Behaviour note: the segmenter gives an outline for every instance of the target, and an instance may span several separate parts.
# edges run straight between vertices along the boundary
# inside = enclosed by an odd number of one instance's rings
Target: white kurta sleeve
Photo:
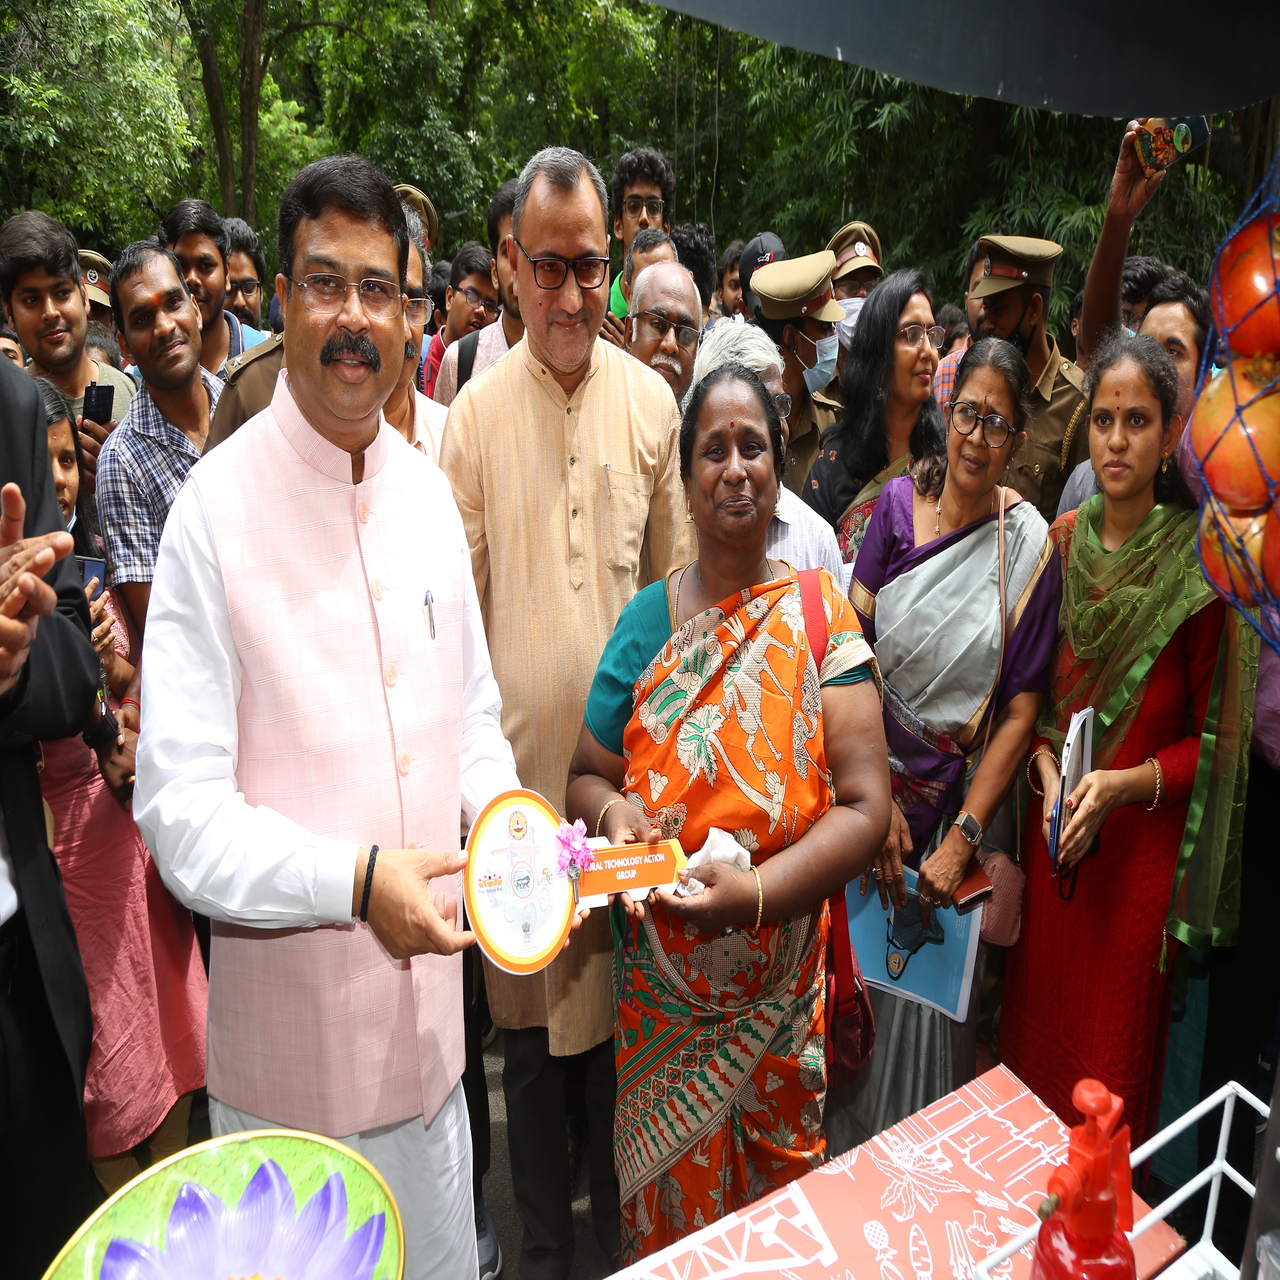
[[[232,637],[227,600],[213,538],[197,486],[188,482],[175,500],[162,535],[148,611],[142,667],[142,726],[137,752],[134,816],[168,889],[185,905],[216,920],[266,928],[299,927],[350,921],[357,846],[320,837],[269,808],[250,806],[235,785],[241,667]]]
[[[461,788],[463,816],[469,825],[489,801],[503,791],[521,788],[512,750],[503,733],[501,725],[502,704],[500,692],[494,676],[465,533],[459,516],[457,530],[463,562],[462,578],[464,586],[463,643],[464,712],[461,755]]]

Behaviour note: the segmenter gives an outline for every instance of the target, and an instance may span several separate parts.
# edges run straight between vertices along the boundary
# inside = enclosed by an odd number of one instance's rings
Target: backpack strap
[[[483,330],[474,330],[459,340],[458,349],[457,375],[456,386],[459,391],[472,375],[480,336]]]

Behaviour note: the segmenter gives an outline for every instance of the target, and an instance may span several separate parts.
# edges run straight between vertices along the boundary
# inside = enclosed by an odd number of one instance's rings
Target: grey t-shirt
[[[103,362],[93,361],[96,371],[96,380],[99,385],[111,385],[114,389],[111,419],[117,421],[122,419],[137,388],[135,381],[128,375]],[[83,396],[69,401],[73,417],[80,417],[83,411]]]
[[[1070,511],[1075,510],[1090,498],[1101,492],[1096,476],[1093,470],[1091,460],[1086,458],[1073,469],[1065,486],[1055,514],[1059,517]]]

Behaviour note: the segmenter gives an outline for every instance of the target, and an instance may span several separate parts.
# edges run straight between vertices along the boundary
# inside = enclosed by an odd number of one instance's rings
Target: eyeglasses
[[[665,201],[658,198],[647,198],[633,195],[622,201],[622,209],[629,218],[636,219],[640,216],[641,210],[645,211],[650,219],[656,221],[661,219],[665,206]]]
[[[397,285],[388,279],[370,278],[348,283],[342,276],[322,273],[312,273],[300,280],[290,279],[303,290],[303,302],[309,310],[320,315],[334,315],[343,308],[347,291],[356,288],[361,306],[369,318],[384,319],[400,314],[403,308],[403,300]]]
[[[430,320],[434,310],[432,300],[428,297],[417,297],[411,296],[406,298],[404,305],[405,314],[412,325],[420,325],[425,326]]]
[[[773,400],[781,419],[788,419],[793,406],[793,400],[789,393],[783,392],[774,395]]]
[[[982,425],[982,438],[989,448],[996,449],[1001,447],[1014,435],[1016,430],[1002,415],[995,413],[979,415],[975,406],[967,402],[956,402],[952,404],[951,415],[952,424],[959,433],[967,437],[971,436],[977,426]]]
[[[677,344],[684,350],[692,350],[697,347],[702,333],[696,327],[672,321],[658,312],[644,311],[637,314],[637,319],[642,318],[658,341],[662,341],[673,327],[676,331]]]
[[[907,346],[917,348],[922,346],[926,338],[934,348],[941,349],[945,338],[945,330],[940,324],[927,327],[917,324],[908,324],[898,329],[898,335]]]
[[[228,290],[229,294],[233,296],[238,293],[242,294],[247,299],[251,299],[257,296],[261,287],[261,283],[257,279],[230,280]]]
[[[461,294],[473,311],[483,309],[486,316],[491,320],[496,319],[499,313],[499,303],[484,296],[474,289],[468,287],[459,289],[454,291],[455,295]]]
[[[609,261],[608,257],[585,257],[571,260],[551,255],[532,257],[520,242],[513,236],[516,244],[533,268],[535,283],[539,288],[550,291],[562,288],[571,266],[578,286],[583,290],[599,288],[607,276]]]

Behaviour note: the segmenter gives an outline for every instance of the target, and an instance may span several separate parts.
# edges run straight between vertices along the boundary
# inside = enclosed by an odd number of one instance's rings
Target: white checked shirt
[[[199,450],[188,437],[161,414],[143,383],[120,423],[102,446],[97,465],[96,491],[98,512],[105,545],[110,585],[114,587],[122,583],[150,583],[153,577],[161,536],[169,510],[192,465],[201,457]],[[209,395],[211,420],[224,385],[220,378],[201,368],[201,375]]]
[[[824,567],[846,592],[853,565],[844,564],[835,535],[830,525],[785,486],[780,486],[778,506],[766,534],[766,554],[771,558],[784,560],[796,570]]]

